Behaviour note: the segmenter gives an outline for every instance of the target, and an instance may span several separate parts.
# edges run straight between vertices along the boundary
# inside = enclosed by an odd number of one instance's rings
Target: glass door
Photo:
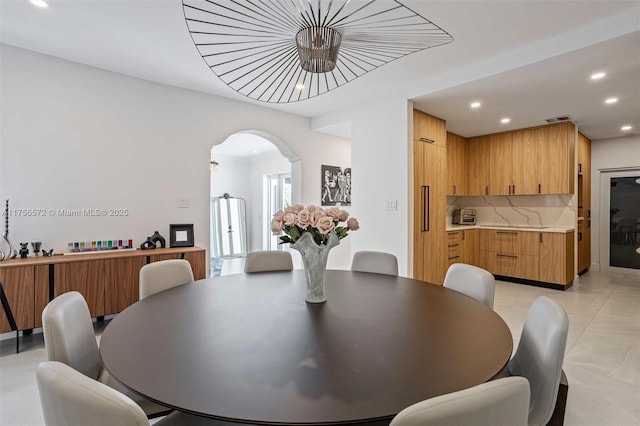
[[[211,200],[212,240],[212,257],[221,259],[232,258],[245,257],[247,252],[247,247],[245,202],[243,199],[230,197],[213,197]]]
[[[292,194],[291,187],[291,173],[282,173],[266,176],[265,207],[265,220],[266,239],[265,250],[283,250],[286,248],[279,243],[279,236],[276,236],[271,233],[271,221],[275,213],[280,210],[283,210],[291,205]]]
[[[601,241],[600,254],[601,269],[615,272],[640,274],[640,170],[603,172],[601,176],[601,213],[603,217],[600,234]]]

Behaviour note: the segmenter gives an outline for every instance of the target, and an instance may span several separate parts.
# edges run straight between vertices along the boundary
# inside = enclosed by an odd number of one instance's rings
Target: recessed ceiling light
[[[257,150],[253,150],[252,153],[255,153],[253,154],[260,152]]]
[[[44,0],[30,0],[30,3],[40,8],[48,8],[48,3]]]
[[[612,97],[613,98],[609,98],[605,100],[605,103],[608,104],[612,104],[618,102],[618,98]]]
[[[295,85],[295,89],[297,90],[301,90],[304,89],[305,86],[303,84],[299,83]]]
[[[597,80],[602,78],[606,76],[606,73],[602,72],[598,72],[591,75],[591,77],[592,80]]]
[[[623,131],[627,131],[632,129],[632,126],[630,125],[625,125],[621,127],[622,132]]]
[[[470,107],[476,109],[474,108],[479,108],[481,105],[481,103],[476,101],[475,101],[470,104]]]
[[[510,118],[502,118],[501,121],[501,123],[506,124],[510,122],[511,121]]]

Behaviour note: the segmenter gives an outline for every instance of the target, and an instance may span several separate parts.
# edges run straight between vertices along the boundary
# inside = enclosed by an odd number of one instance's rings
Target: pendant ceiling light
[[[256,100],[273,103],[295,102],[317,96],[340,86],[374,69],[394,60],[418,51],[452,42],[453,38],[438,26],[394,0],[182,0],[187,25],[197,49],[209,67],[224,83],[243,95]]]

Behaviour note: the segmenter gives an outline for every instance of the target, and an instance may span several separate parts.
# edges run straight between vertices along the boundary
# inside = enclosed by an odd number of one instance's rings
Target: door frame
[[[611,178],[624,177],[640,176],[640,168],[635,167],[631,168],[611,169],[600,170],[599,213],[600,217],[599,222],[599,240],[598,255],[600,271],[607,272],[611,272],[637,276],[640,277],[640,270],[635,269],[610,266],[610,217],[609,213],[610,209],[610,182]]]

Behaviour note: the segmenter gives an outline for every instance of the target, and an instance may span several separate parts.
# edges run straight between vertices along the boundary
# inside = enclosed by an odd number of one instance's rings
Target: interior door
[[[640,274],[640,202],[640,169],[606,172],[601,173],[601,193],[600,210],[602,217],[600,224],[600,266],[603,271],[619,272],[627,274]]]
[[[265,194],[265,204],[266,208],[265,215],[266,220],[264,228],[266,236],[264,250],[288,250],[288,246],[280,244],[279,236],[271,234],[271,221],[274,215],[277,211],[282,210],[292,205],[292,198],[291,173],[282,173],[267,176],[267,190]]]

